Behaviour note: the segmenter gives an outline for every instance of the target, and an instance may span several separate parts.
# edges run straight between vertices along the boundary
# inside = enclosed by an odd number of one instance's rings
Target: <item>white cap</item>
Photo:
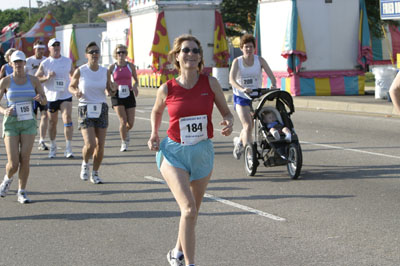
[[[26,57],[24,53],[22,51],[16,50],[18,51],[13,52],[10,59],[11,62],[14,62],[19,60],[26,61]]]
[[[60,43],[61,43],[58,39],[54,38],[50,39],[48,43],[48,47],[54,46],[52,45],[57,42]]]

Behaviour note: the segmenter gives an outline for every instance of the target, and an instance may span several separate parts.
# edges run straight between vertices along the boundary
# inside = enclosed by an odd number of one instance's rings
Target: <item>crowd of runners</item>
[[[48,158],[58,157],[56,141],[58,117],[60,112],[64,127],[65,147],[64,154],[65,158],[73,158],[72,141],[73,132],[72,109],[73,96],[78,100],[78,126],[84,141],[80,178],[85,181],[89,179],[95,185],[103,182],[99,175],[99,169],[103,159],[108,123],[108,113],[107,96],[111,97],[112,107],[118,115],[121,141],[120,152],[128,150],[130,140],[129,132],[133,127],[135,119],[136,96],[138,95],[138,80],[134,65],[126,60],[127,46],[117,45],[113,54],[115,62],[106,69],[99,64],[100,48],[95,42],[90,42],[86,47],[85,52],[87,63],[75,69],[70,59],[61,55],[61,42],[54,37],[46,44],[40,41],[35,42],[34,47],[35,55],[26,59],[24,52],[13,49],[6,53],[7,64],[1,68],[0,99],[5,98],[6,106],[0,105],[0,112],[3,116],[3,136],[7,154],[6,174],[0,185],[0,196],[5,197],[17,172],[19,181],[17,195],[19,203],[27,203],[31,202],[27,195],[26,188],[29,175],[29,161],[38,127],[39,131],[38,150],[49,151]],[[168,59],[178,72],[178,76],[160,86],[151,115],[151,134],[147,143],[150,150],[156,151],[157,165],[179,206],[181,213],[177,241],[174,248],[167,253],[168,262],[174,266],[194,266],[195,248],[195,228],[201,203],[212,173],[214,162],[214,150],[212,141],[214,130],[212,119],[213,107],[216,106],[223,119],[220,123],[222,135],[228,136],[232,133],[234,119],[225,99],[222,89],[216,78],[202,74],[204,63],[202,46],[196,37],[189,35],[181,35],[174,40],[173,48],[169,53]],[[260,86],[262,68],[275,84],[275,80],[265,60],[253,55],[255,44],[254,37],[247,35],[242,38],[241,47],[244,56],[234,61],[230,77],[235,92],[235,108],[244,127],[239,138],[235,139],[234,157],[239,159],[242,145],[252,140],[247,132],[251,132],[252,124],[249,117],[248,102],[242,98],[244,93]],[[170,119],[166,137],[161,140],[158,135],[163,113],[166,108]],[[45,49],[49,49],[49,57],[44,57]],[[49,134],[49,144],[45,142],[47,130]],[[36,120],[40,116],[39,127]]]

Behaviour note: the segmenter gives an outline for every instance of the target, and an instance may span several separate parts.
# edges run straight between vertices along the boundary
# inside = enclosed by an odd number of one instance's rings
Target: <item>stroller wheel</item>
[[[255,143],[253,144],[247,144],[244,151],[245,169],[247,175],[250,176],[254,176],[257,170],[257,168],[259,164],[257,154],[257,148]]]
[[[288,162],[287,165],[288,172],[290,176],[291,179],[298,179],[299,176],[301,171],[302,163],[302,153],[301,148],[299,143],[291,143],[288,148],[287,157]]]

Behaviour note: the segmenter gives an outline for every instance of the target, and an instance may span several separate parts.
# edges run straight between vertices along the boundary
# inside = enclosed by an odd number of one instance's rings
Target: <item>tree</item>
[[[226,25],[226,33],[228,37],[241,36],[245,32],[252,33],[255,21],[255,17],[258,1],[256,0],[249,0],[245,1],[241,0],[223,0],[221,7],[221,13],[224,21]]]
[[[397,21],[389,20],[381,20],[380,17],[380,1],[378,0],[365,0],[368,18],[368,21],[371,33],[374,37],[378,37],[378,38],[383,36],[382,27],[382,26],[387,25],[393,25],[398,26],[398,22]]]

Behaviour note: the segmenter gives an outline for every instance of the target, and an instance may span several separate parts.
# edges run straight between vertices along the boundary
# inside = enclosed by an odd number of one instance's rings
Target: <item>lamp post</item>
[[[29,0],[29,13],[28,11],[29,16],[29,20],[31,20],[31,0]]]

